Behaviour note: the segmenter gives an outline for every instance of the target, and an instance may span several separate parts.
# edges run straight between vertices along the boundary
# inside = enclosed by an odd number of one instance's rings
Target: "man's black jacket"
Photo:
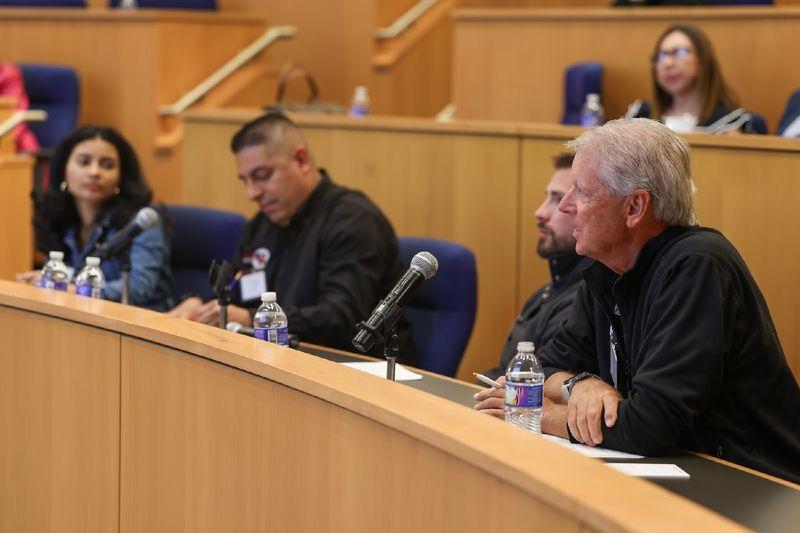
[[[794,481],[800,481],[800,389],[788,366],[765,301],[739,253],[721,234],[711,229],[670,227],[645,245],[631,270],[619,276],[597,261],[583,272],[585,283],[579,290],[569,320],[539,353],[548,377],[557,370],[594,372],[611,385],[610,328],[612,321],[619,340],[617,387],[625,398],[619,405],[618,420],[614,428],[603,427],[603,447],[654,456],[674,446],[710,454]]]

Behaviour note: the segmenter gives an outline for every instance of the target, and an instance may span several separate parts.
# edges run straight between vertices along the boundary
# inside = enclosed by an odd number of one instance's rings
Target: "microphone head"
[[[151,228],[157,224],[159,216],[156,210],[151,207],[144,207],[138,211],[135,217],[135,224],[141,228],[145,230]]]
[[[411,261],[411,268],[421,273],[426,280],[429,279],[435,275],[438,269],[438,260],[430,253],[426,251],[423,251],[416,254]]]

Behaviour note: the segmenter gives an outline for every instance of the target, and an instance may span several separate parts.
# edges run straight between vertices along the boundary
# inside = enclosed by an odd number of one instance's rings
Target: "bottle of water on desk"
[[[287,317],[277,302],[276,292],[266,292],[262,294],[262,304],[255,313],[253,323],[254,337],[283,346],[289,346],[288,325]]]
[[[534,354],[534,346],[532,342],[518,342],[517,353],[510,362],[506,370],[505,399],[504,411],[506,420],[510,423],[536,433],[541,433],[542,398],[543,392],[544,374],[540,365]]]
[[[581,124],[583,127],[590,128],[602,125],[603,124],[604,114],[599,95],[594,93],[590,93],[586,95],[586,99],[581,111]]]
[[[66,291],[71,277],[69,270],[63,262],[64,257],[64,253],[60,251],[51,251],[49,254],[49,259],[41,271],[40,288],[54,289],[61,291]]]
[[[77,294],[93,298],[103,299],[105,294],[105,280],[104,275],[100,267],[100,259],[97,257],[86,257],[86,265],[77,275],[75,281]]]
[[[354,117],[361,117],[369,115],[371,102],[368,92],[368,88],[365,86],[357,86],[355,89],[348,112],[348,115]]]

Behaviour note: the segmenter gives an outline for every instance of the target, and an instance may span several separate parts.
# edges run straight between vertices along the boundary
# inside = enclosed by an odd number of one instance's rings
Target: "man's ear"
[[[626,225],[629,229],[633,229],[643,222],[647,214],[651,207],[651,198],[650,193],[639,188],[626,198],[624,202],[624,216]]]
[[[292,149],[292,160],[298,165],[302,172],[306,173],[311,169],[313,165],[310,154],[307,148],[303,146],[297,146]]]

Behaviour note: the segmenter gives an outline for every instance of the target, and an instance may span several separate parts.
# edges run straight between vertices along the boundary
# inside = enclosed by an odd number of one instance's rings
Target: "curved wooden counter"
[[[649,483],[618,474],[599,462],[579,456],[532,435],[448,401],[298,352],[156,313],[0,281],[0,424],[4,430],[0,439],[0,530],[5,531],[482,531],[491,524],[507,524],[512,511],[519,523],[546,530],[580,531],[735,530],[739,526]]]

